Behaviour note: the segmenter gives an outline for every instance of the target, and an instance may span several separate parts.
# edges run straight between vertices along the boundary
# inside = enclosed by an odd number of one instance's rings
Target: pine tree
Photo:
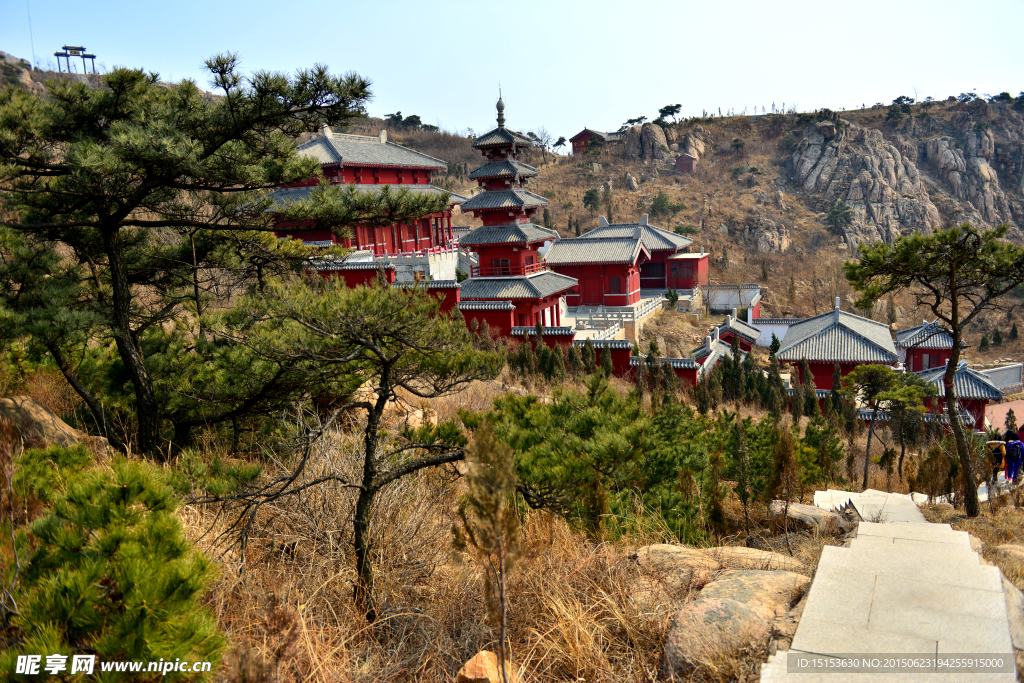
[[[4,195],[3,250],[15,258],[0,265],[0,296],[15,315],[17,335],[31,335],[78,393],[100,428],[113,423],[107,406],[123,404],[135,451],[166,459],[166,430],[172,426],[180,446],[196,428],[214,426],[253,414],[269,414],[320,387],[280,386],[279,368],[263,364],[230,341],[245,332],[230,328],[217,339],[220,351],[205,343],[211,318],[220,313],[210,303],[223,291],[260,290],[269,279],[296,271],[311,252],[297,240],[277,240],[271,231],[276,216],[293,225],[310,223],[344,237],[348,226],[381,221],[402,223],[449,208],[447,194],[431,196],[390,188],[372,193],[341,185],[312,187],[310,198],[282,207],[266,191],[315,178],[322,170],[316,158],[298,156],[294,140],[325,125],[344,126],[359,118],[371,95],[369,82],[354,73],[337,78],[320,65],[293,76],[262,74],[244,78],[235,55],[221,55],[206,61],[217,95],[211,97],[189,79],[171,87],[159,82],[157,73],[118,68],[103,76],[103,87],[93,88],[58,80],[46,97],[11,88],[0,95],[0,118],[7,142],[0,146],[0,194]],[[79,373],[93,369],[72,360],[83,354],[109,359],[99,374],[121,373],[118,383],[97,384]],[[176,322],[175,334],[158,334],[163,323]]]
[[[1019,333],[1016,321],[1014,322],[1009,335],[1011,340],[1016,341],[1019,337]]]
[[[979,351],[983,352],[987,352],[989,349],[989,341],[987,336],[983,335],[979,344]]]
[[[606,378],[610,378],[613,373],[614,369],[612,358],[611,348],[609,345],[605,345],[602,349],[600,355],[600,366]]]
[[[593,374],[596,370],[596,350],[591,339],[588,338],[583,347],[582,354],[582,359],[584,371],[588,374]]]
[[[749,524],[748,504],[752,496],[750,477],[750,459],[744,420],[737,416],[733,430],[733,454],[736,476],[736,482],[735,491],[743,506],[746,538],[746,545],[750,548],[752,541]]]
[[[1008,431],[1017,432],[1018,428],[1015,414],[1012,408],[1007,411],[1004,423],[1005,430]]]
[[[519,520],[513,504],[517,481],[512,450],[498,441],[489,422],[482,421],[475,437],[466,452],[468,492],[459,510],[459,524],[453,526],[454,546],[459,551],[473,553],[484,571],[485,599],[489,616],[499,629],[498,648],[499,667],[505,683],[510,681],[507,635],[508,596],[507,591],[508,576],[520,558],[519,537]]]
[[[895,324],[897,321],[897,313],[894,296],[890,295],[887,300],[887,307],[886,311],[887,321],[890,326]]]
[[[1003,340],[1000,330],[997,328],[994,332],[992,341],[994,346],[1002,346]]]
[[[769,348],[770,353],[773,357],[776,354],[781,346],[781,342],[773,331],[771,342]]]
[[[175,514],[177,499],[158,469],[144,463],[114,459],[108,465],[74,472],[55,463],[67,463],[76,449],[55,449],[27,453],[21,459],[37,461],[24,469],[39,472],[50,483],[42,489],[52,497],[45,515],[31,526],[31,546],[23,528],[19,533],[21,571],[14,596],[19,610],[5,633],[7,643],[18,643],[0,654],[0,668],[13,672],[16,654],[97,654],[101,660],[217,660],[224,645],[213,615],[205,606],[204,593],[215,575],[209,562],[189,543]]]
[[[578,376],[583,370],[583,362],[580,350],[578,346],[574,344],[569,346],[567,354],[566,363],[567,370],[570,375],[574,377]]]
[[[806,404],[803,389],[803,385],[798,377],[794,377],[791,381],[791,396],[789,397],[790,409],[794,425],[798,427],[804,414],[804,409]]]

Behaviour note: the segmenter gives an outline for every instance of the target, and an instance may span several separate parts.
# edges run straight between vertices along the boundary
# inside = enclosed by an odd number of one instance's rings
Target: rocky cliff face
[[[1024,216],[1024,173],[1024,119],[1009,107],[986,105],[964,107],[941,124],[932,117],[908,118],[896,127],[869,128],[846,121],[823,121],[805,126],[788,162],[790,181],[806,193],[804,201],[820,212],[843,200],[853,211],[854,221],[844,229],[846,242],[852,247],[862,242],[893,241],[897,236],[919,231],[927,234],[935,228],[966,221],[984,228],[1007,222],[1014,237],[1024,237],[1019,228]]]

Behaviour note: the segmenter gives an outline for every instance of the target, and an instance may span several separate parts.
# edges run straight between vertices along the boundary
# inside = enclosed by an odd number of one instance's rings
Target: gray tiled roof
[[[702,289],[708,290],[723,291],[748,290],[761,289],[760,285],[756,283],[747,283],[743,284],[712,284],[702,285]]]
[[[466,300],[477,299],[538,299],[566,291],[578,284],[576,279],[553,272],[541,272],[530,276],[490,278],[472,278],[461,282],[461,297]]]
[[[518,174],[521,177],[530,177],[538,175],[539,171],[535,168],[519,161],[510,159],[505,159],[484,164],[470,172],[468,176],[469,179],[512,177]]]
[[[642,252],[650,256],[643,247],[639,236],[631,237],[588,239],[581,237],[577,238],[561,239],[553,244],[545,256],[545,263],[550,266],[579,264],[584,263],[635,263]]]
[[[755,318],[751,324],[755,326],[759,324],[770,325],[792,325],[805,320],[802,318]]]
[[[474,139],[471,147],[476,148],[505,145],[509,145],[515,143],[517,147],[532,147],[532,143],[528,138],[517,132],[504,127],[499,127],[489,131]]]
[[[987,377],[965,365],[956,370],[954,374],[954,389],[958,399],[979,399],[998,400],[1002,398],[1001,392]],[[938,397],[945,397],[944,378],[946,367],[939,367],[916,373],[920,378],[935,385],[938,390]]]
[[[393,282],[392,286],[398,288],[407,288],[424,287],[428,290],[445,289],[460,289],[460,283],[455,280],[420,280],[422,281],[412,282],[407,281],[401,282]]]
[[[631,237],[638,227],[642,231],[641,240],[644,247],[650,252],[661,250],[670,250],[674,251],[691,246],[693,240],[650,225],[645,225],[638,223],[629,223],[625,224],[612,224],[595,228],[582,236],[587,239],[618,237]]]
[[[348,263],[342,260],[335,260],[315,259],[308,262],[316,271],[368,270],[375,270],[379,267],[385,270],[395,270],[395,265],[381,261],[368,262],[364,261]]]
[[[710,347],[706,342],[700,346],[692,350],[693,356],[698,359],[710,355],[716,354],[720,357],[727,355],[731,355],[731,345],[719,339],[720,340],[712,340]],[[746,354],[741,351],[742,356]]]
[[[460,246],[469,246],[495,244],[520,243],[528,243],[536,241],[554,240],[558,238],[557,233],[533,224],[513,224],[501,226],[484,226],[474,230],[459,239]]]
[[[546,336],[574,336],[575,332],[574,328],[569,326],[545,326],[543,333]],[[536,330],[535,326],[514,326],[511,330],[511,336],[527,336],[535,334]]]
[[[275,204],[269,210],[273,211],[279,205],[303,200],[309,197],[312,192],[318,186],[303,186],[299,187],[281,188],[268,195]],[[384,187],[389,187],[393,190],[404,189],[416,194],[440,195],[446,191],[433,185],[416,185],[396,184],[394,185],[349,185],[359,191],[374,192],[380,191]],[[465,203],[467,199],[460,195],[449,192],[450,202],[452,205]]]
[[[778,360],[799,361],[805,358],[809,361],[838,362],[896,363],[898,358],[888,326],[838,309],[790,325],[777,356]]]
[[[921,325],[897,332],[896,348],[934,349],[953,349],[953,337],[934,322]]]
[[[500,310],[513,311],[516,307],[514,303],[510,301],[460,301],[458,305],[459,310]]]
[[[464,202],[461,207],[463,211],[468,211],[488,209],[506,209],[529,208],[546,206],[548,202],[546,198],[523,189],[510,189],[508,190],[484,191]]]
[[[406,147],[390,142],[381,142],[379,137],[361,136],[337,133],[331,133],[298,146],[297,150],[300,156],[312,156],[322,164],[337,163],[361,166],[395,166],[434,169],[444,169],[448,167],[446,162]]]
[[[732,330],[752,341],[756,341],[760,336],[760,331],[756,328],[743,321],[734,318],[728,322],[724,322],[717,326],[719,330],[719,336],[726,330]]]
[[[675,369],[698,369],[701,365],[692,358],[659,358],[662,364],[666,364]],[[646,357],[632,357],[630,360],[630,365],[635,367],[646,361]]]
[[[627,340],[613,339],[589,339],[594,348],[631,349],[635,346],[631,341]],[[588,339],[578,339],[573,342],[575,346],[583,347],[587,344]]]

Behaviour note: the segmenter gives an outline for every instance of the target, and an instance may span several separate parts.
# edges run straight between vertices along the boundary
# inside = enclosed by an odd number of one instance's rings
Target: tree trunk
[[[358,497],[354,519],[354,548],[356,559],[357,581],[355,586],[354,597],[356,605],[366,613],[367,620],[371,622],[376,619],[376,613],[373,601],[374,596],[373,585],[373,568],[370,553],[370,543],[369,532],[371,507],[376,491],[369,489],[362,489]]]
[[[968,517],[977,517],[980,513],[980,504],[969,451],[957,409],[957,402],[955,394],[954,379],[956,368],[951,359],[944,376],[944,388],[947,414],[954,436],[962,472],[965,509]],[[958,355],[955,348],[959,345],[959,339],[954,339],[954,354]]]
[[[159,411],[152,380],[148,373],[141,347],[130,325],[130,311],[132,294],[118,230],[115,228],[104,233],[111,279],[111,325],[120,357],[131,380],[135,394],[137,429],[137,450],[141,453],[155,456],[162,461],[164,457],[159,448]]]
[[[877,412],[877,404],[873,407],[872,418],[869,427],[869,432],[867,442],[864,468],[863,473],[863,478],[862,489],[866,489],[868,485],[868,478],[870,462],[870,452],[873,435],[873,429]]]
[[[125,445],[110,433],[110,425],[102,405],[81,382],[73,370],[60,348],[55,343],[44,340],[44,344],[56,363],[58,368],[67,381],[86,404],[93,416],[101,435],[117,448],[123,450]]]
[[[368,621],[374,621],[377,617],[374,602],[373,568],[371,556],[370,521],[373,500],[379,489],[376,481],[378,470],[376,455],[379,425],[390,393],[390,367],[385,364],[381,371],[377,400],[368,411],[367,422],[364,432],[364,457],[362,481],[353,523],[354,531],[353,541],[356,558],[357,581],[354,592],[355,603],[361,609],[365,611]]]

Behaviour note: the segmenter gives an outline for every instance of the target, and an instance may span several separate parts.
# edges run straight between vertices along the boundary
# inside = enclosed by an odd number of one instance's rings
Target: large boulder
[[[659,160],[667,158],[669,154],[668,142],[663,129],[659,125],[647,122],[643,124],[641,131],[641,140],[642,154],[643,158],[651,160]]]
[[[504,683],[497,654],[486,650],[482,650],[466,663],[458,673],[455,679],[456,683]],[[522,672],[513,665],[510,661],[506,660],[506,669],[511,683],[520,683],[522,679]]]
[[[764,550],[737,546],[726,546],[709,549],[707,555],[720,563],[726,568],[733,569],[768,570],[802,571],[806,568],[802,562],[789,556]]]
[[[639,183],[636,179],[631,173],[627,172],[625,175],[625,185],[628,190],[632,192],[637,192],[641,189]]]
[[[808,528],[813,529],[821,533],[832,533],[850,531],[851,525],[841,514],[814,506],[789,502],[787,511],[787,501],[773,500],[769,507],[770,516],[777,517],[788,516],[788,518],[796,521]]]
[[[722,564],[703,550],[673,544],[656,544],[639,548],[635,558],[640,567],[658,572],[672,585],[687,585],[695,578],[705,581],[722,569]]]
[[[626,130],[623,138],[625,155],[630,158],[636,158],[642,156],[643,152],[643,148],[641,138],[641,126],[635,125]]]
[[[758,251],[765,253],[785,253],[791,244],[790,233],[787,227],[781,222],[777,223],[763,215],[756,215],[752,224],[745,229],[745,238],[756,243]]]
[[[15,396],[10,398],[0,398],[0,420],[10,422],[24,439],[31,444],[41,447],[47,447],[56,445],[68,447],[81,443],[100,453],[105,453],[109,447],[107,439],[90,435],[73,428],[44,405],[27,396]]]
[[[685,679],[702,664],[734,658],[744,649],[762,647],[769,641],[776,618],[786,614],[790,608],[805,592],[810,579],[802,575],[784,571],[743,571],[729,573],[707,585],[697,599],[683,607],[673,616],[666,637],[663,665],[663,674],[666,679]]]

